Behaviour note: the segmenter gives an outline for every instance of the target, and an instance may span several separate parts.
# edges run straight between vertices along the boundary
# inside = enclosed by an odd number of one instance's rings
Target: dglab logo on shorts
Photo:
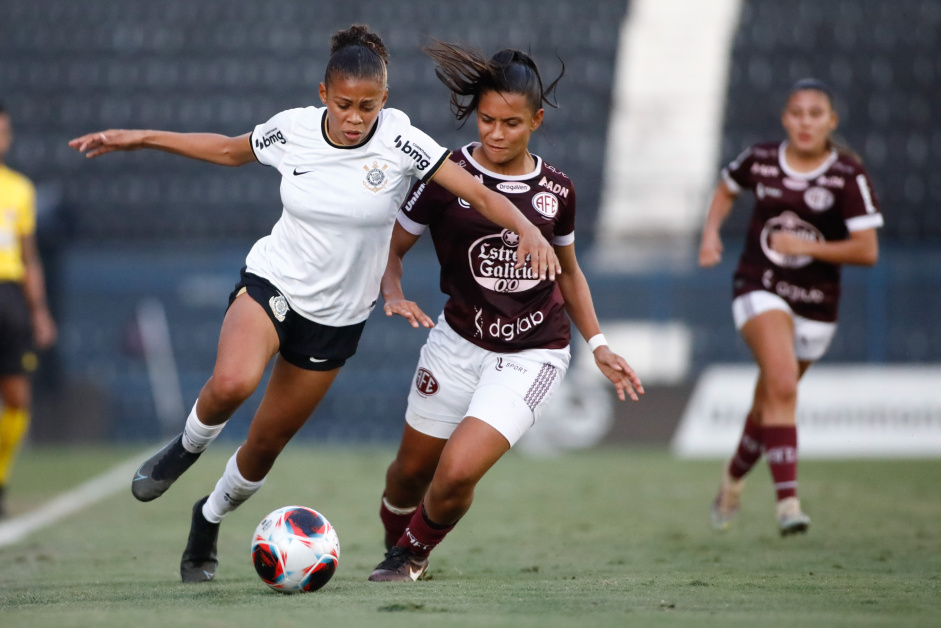
[[[423,367],[418,369],[415,382],[416,388],[419,394],[423,396],[431,396],[438,392],[439,388],[439,384],[433,375]]]
[[[548,192],[540,192],[533,196],[532,203],[534,209],[542,215],[548,218],[553,218],[557,215],[559,208],[559,202],[556,196]]]

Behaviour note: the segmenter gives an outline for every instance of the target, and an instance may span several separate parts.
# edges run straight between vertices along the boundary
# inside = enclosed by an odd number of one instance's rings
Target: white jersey
[[[382,109],[370,135],[359,145],[350,147],[335,144],[326,136],[326,108],[307,107],[283,111],[255,128],[250,139],[256,158],[263,164],[275,167],[281,174],[282,215],[269,234],[254,244],[246,259],[247,271],[270,281],[282,293],[294,311],[314,322],[335,327],[360,323],[366,319],[377,302],[381,277],[385,269],[395,216],[410,187],[413,176],[428,182],[450,153],[423,132],[411,126],[408,116],[395,109]]]

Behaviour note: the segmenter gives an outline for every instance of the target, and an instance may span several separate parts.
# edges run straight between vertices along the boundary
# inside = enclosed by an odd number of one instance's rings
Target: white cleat
[[[777,516],[779,529],[781,536],[785,536],[807,532],[811,521],[809,516],[802,512],[798,497],[790,497],[779,501],[777,504]]]

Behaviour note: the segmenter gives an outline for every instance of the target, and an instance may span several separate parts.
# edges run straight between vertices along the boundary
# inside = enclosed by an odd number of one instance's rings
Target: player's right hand
[[[550,281],[554,281],[557,275],[562,273],[561,265],[553,247],[543,236],[537,227],[532,226],[519,235],[520,239],[517,248],[518,259],[515,266],[519,268],[529,262],[534,273],[540,280],[544,280],[548,277]]]
[[[431,328],[435,326],[434,321],[428,316],[423,311],[415,302],[402,298],[386,301],[383,307],[386,314],[389,317],[397,314],[406,318],[414,329],[420,326],[427,328]]]
[[[111,129],[85,135],[74,139],[69,142],[69,146],[80,152],[84,153],[88,159],[114,151],[134,150],[140,147],[141,137],[141,131]]]
[[[721,262],[723,250],[723,246],[719,234],[707,231],[703,235],[702,241],[699,253],[699,266],[706,268],[715,266]]]

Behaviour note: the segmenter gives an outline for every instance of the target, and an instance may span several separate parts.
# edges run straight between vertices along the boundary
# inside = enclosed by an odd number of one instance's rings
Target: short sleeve
[[[21,200],[17,209],[17,222],[16,227],[17,231],[21,237],[29,236],[35,231],[36,219],[36,198],[35,189],[32,183],[24,179],[24,183]]]
[[[749,171],[754,160],[753,147],[749,147],[739,155],[722,170],[722,177],[730,191],[736,194],[740,193],[743,189],[749,189],[755,187]]]
[[[865,171],[860,171],[852,179],[848,179],[845,188],[845,193],[842,206],[844,221],[849,232],[860,231],[883,226],[884,221],[878,205],[878,200],[874,192],[870,181]]]
[[[304,110],[299,108],[280,112],[264,123],[257,125],[253,131],[250,139],[252,148],[256,158],[262,164],[278,168],[287,154],[290,146],[291,134],[296,118]]]
[[[400,209],[397,220],[401,226],[414,235],[421,235],[427,226],[431,224],[449,202],[453,199],[454,195],[433,182],[417,182],[413,188],[406,201]]]
[[[395,146],[400,152],[400,157],[407,173],[425,182],[429,182],[450,154],[449,150],[441,146],[429,136],[417,128],[409,126],[394,141]]]
[[[576,194],[574,185],[569,181],[569,193],[562,207],[562,211],[553,231],[553,238],[551,244],[558,246],[566,246],[574,243],[575,235]]]

